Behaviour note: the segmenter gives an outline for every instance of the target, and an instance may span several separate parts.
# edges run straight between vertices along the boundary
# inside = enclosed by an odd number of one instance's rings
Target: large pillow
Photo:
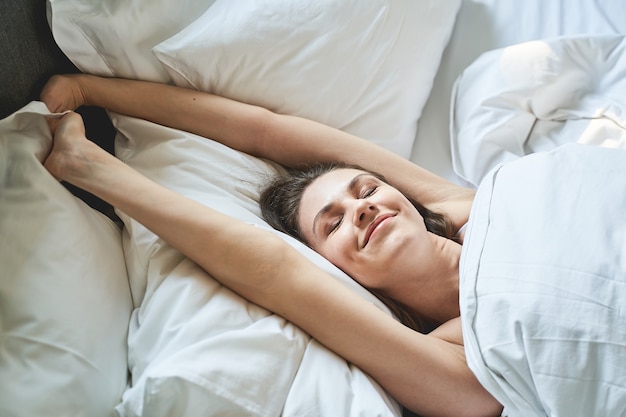
[[[262,106],[277,112],[305,117],[349,132],[383,146],[404,157],[409,158],[422,109],[430,93],[443,51],[451,34],[460,1],[416,0],[247,0],[217,0],[205,13],[179,33],[156,46],[153,51],[166,68],[176,84],[222,95]]]
[[[197,18],[212,4],[214,0],[135,0],[129,1],[107,0],[47,0],[48,20],[55,40],[61,49],[78,68],[84,72],[106,76],[113,76],[162,82],[171,82],[169,76],[151,52],[151,48],[175,34]]]
[[[121,231],[111,220],[76,198],[48,173],[40,162],[50,149],[51,136],[43,115],[49,114],[43,103],[34,102],[0,122],[0,415],[8,417],[21,416],[91,416],[110,417],[127,385],[127,332],[132,306],[122,247]]]
[[[162,82],[171,82],[200,88],[210,84],[214,92],[253,102],[280,111],[304,116],[351,132],[381,145],[405,157],[410,155],[418,120],[430,91],[444,49],[451,34],[461,0],[374,0],[370,1],[348,0],[265,0],[261,1],[185,0],[174,2],[163,0],[137,0],[126,2],[110,0],[47,0],[50,24],[56,42],[78,68],[89,73]],[[254,85],[259,80],[264,86]]]
[[[397,416],[401,414],[397,404],[369,377],[315,341],[297,327],[238,296],[215,281],[203,270],[138,223],[120,212],[125,225],[124,247],[136,309],[133,313],[129,335],[129,365],[133,381],[117,411],[122,416],[196,416],[219,415],[255,416]],[[201,137],[141,120],[113,114],[113,121],[119,133],[116,142],[116,152],[120,159],[164,186],[241,220],[274,232],[261,218],[258,203],[260,187],[280,168]],[[366,299],[384,309],[379,301],[326,260],[299,242],[280,235],[321,268],[332,274]]]

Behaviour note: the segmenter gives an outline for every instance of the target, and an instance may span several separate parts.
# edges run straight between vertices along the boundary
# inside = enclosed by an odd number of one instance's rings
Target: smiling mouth
[[[364,239],[363,248],[365,248],[369,242],[371,237],[382,223],[386,220],[392,217],[394,217],[394,215],[390,214],[384,214],[386,215],[381,215],[372,221],[368,227],[366,231]]]

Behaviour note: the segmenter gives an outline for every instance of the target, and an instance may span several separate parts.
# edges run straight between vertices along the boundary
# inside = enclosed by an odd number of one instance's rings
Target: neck
[[[419,272],[402,291],[390,296],[407,307],[413,314],[430,320],[439,324],[443,323],[460,315],[459,304],[459,263],[461,251],[461,245],[451,240],[432,234],[437,251],[428,269],[424,269],[424,264],[414,266],[415,270]]]

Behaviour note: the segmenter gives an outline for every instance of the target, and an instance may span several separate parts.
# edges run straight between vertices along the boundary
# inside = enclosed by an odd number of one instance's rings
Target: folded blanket
[[[472,211],[461,260],[461,310],[468,363],[480,381],[507,409],[510,416],[626,416],[626,174],[626,151],[579,145],[566,145],[554,151],[528,156],[495,169],[485,179],[481,185]]]

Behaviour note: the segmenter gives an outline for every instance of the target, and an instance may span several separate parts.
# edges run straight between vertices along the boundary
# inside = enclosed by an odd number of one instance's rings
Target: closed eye
[[[372,186],[374,187],[367,188],[363,193],[361,196],[361,198],[366,198],[372,195],[377,191],[378,187],[379,186]]]
[[[336,220],[331,223],[330,224],[328,230],[327,235],[329,235],[338,229],[341,224],[343,220],[343,215]]]

